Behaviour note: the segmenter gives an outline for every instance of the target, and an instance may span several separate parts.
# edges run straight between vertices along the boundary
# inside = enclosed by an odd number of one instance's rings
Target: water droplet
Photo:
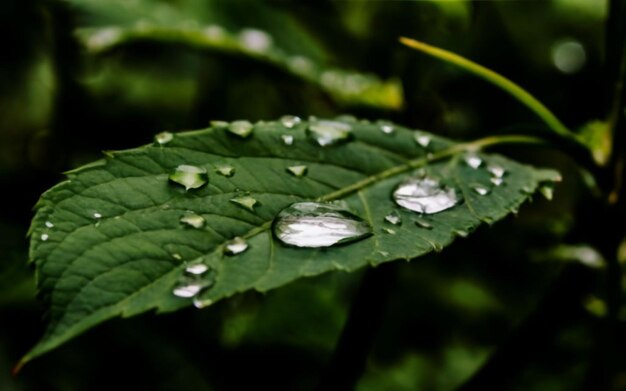
[[[299,202],[291,205],[280,212],[273,224],[273,232],[279,240],[288,245],[313,248],[333,246],[337,244],[353,242],[372,235],[371,228],[368,223],[348,210],[345,204],[333,203]]]
[[[549,201],[553,200],[554,191],[554,187],[550,184],[542,184],[539,188],[540,193]]]
[[[99,219],[102,218],[102,214],[97,212],[95,212],[94,214],[93,212],[93,216],[95,219]]]
[[[434,251],[439,253],[440,252],[443,250],[443,245],[437,242],[431,242],[431,246],[433,247]]]
[[[393,193],[393,197],[396,203],[405,208],[419,213],[428,214],[437,213],[453,207],[458,204],[462,199],[455,189],[441,185],[437,179],[427,177],[421,178],[410,178],[400,184]]]
[[[251,51],[258,52],[263,52],[270,48],[273,44],[273,40],[271,36],[267,33],[263,31],[255,29],[243,29],[239,34],[239,40],[244,47]]]
[[[224,249],[224,253],[227,255],[236,255],[242,253],[247,250],[249,246],[243,238],[239,237],[236,237],[226,243]]]
[[[229,165],[224,165],[216,167],[215,172],[216,172],[221,175],[227,177],[232,177],[235,173],[235,168]]]
[[[345,123],[336,121],[321,120],[310,124],[307,130],[308,135],[322,147],[343,143],[349,141],[353,136],[351,130],[352,130],[351,126]]]
[[[465,163],[472,168],[475,169],[479,168],[482,164],[482,159],[475,153],[468,153],[464,158]]]
[[[490,190],[490,189],[484,186],[477,184],[472,186],[472,190],[476,192],[478,194],[482,196],[489,194]]]
[[[303,165],[299,165],[295,166],[291,166],[286,168],[287,172],[297,177],[302,177],[306,175],[308,170],[307,166]]]
[[[210,121],[210,123],[211,127],[218,128],[225,128],[229,126],[229,123],[225,121],[217,120],[212,120],[214,121]]]
[[[433,228],[432,224],[428,221],[424,219],[416,219],[414,222],[416,226],[426,229],[431,229]]]
[[[199,188],[205,185],[208,181],[208,177],[206,169],[200,167],[189,165],[179,165],[169,176],[169,180],[178,184],[182,185],[187,190]]]
[[[382,228],[382,230],[388,234],[395,235],[396,233],[396,231],[392,229],[388,228],[384,227],[386,228]]]
[[[252,212],[254,212],[254,207],[258,204],[257,200],[249,196],[243,196],[239,197],[236,197],[229,200],[230,202],[235,204],[243,208]]]
[[[400,225],[402,224],[402,220],[400,216],[397,212],[394,211],[385,216],[384,220],[389,223],[395,225]]]
[[[165,131],[167,132],[161,132],[154,136],[155,140],[158,144],[163,145],[168,143],[173,140],[174,136],[172,133]]]
[[[501,186],[503,183],[503,178],[495,177],[493,177],[489,180],[496,186]]]
[[[201,263],[197,263],[195,264],[191,264],[185,268],[186,273],[192,274],[195,275],[201,275],[205,273],[210,269],[207,265]]]
[[[506,171],[503,167],[496,165],[490,165],[486,168],[491,174],[494,178],[501,178],[505,176]]]
[[[429,146],[431,142],[431,137],[418,132],[417,131],[414,135],[414,137],[415,141],[421,146],[425,148]]]
[[[229,124],[227,128],[229,132],[242,138],[248,138],[252,133],[254,126],[250,121],[244,120],[233,121],[233,122]]]
[[[463,238],[465,238],[469,236],[469,232],[465,230],[457,229],[453,231],[456,236]]]
[[[172,256],[174,259],[179,260],[179,261],[183,259],[181,255],[177,253],[173,253]]]
[[[383,124],[380,128],[381,131],[386,134],[392,134],[395,132],[395,128],[391,125],[387,124]]]
[[[301,123],[301,118],[297,116],[289,115],[285,115],[280,118],[280,121],[284,127],[291,129],[292,128],[296,125],[300,123]]]
[[[294,141],[294,139],[293,135],[288,135],[286,134],[281,136],[282,139],[284,144],[287,145],[292,145]]]
[[[378,251],[378,255],[379,254],[384,257],[388,257],[390,254],[389,252],[383,251]]]
[[[46,227],[49,228],[53,228],[54,226],[54,224],[52,222],[48,221],[46,221],[45,224]]]
[[[201,216],[197,214],[193,213],[189,213],[184,215],[180,218],[180,222],[187,225],[197,229],[199,229],[203,227],[205,223],[205,219]]]
[[[42,241],[47,241],[49,239],[49,235],[46,233],[42,233],[40,237]]]

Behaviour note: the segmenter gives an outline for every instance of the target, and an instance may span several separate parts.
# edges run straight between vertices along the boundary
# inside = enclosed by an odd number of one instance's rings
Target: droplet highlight
[[[487,169],[491,175],[495,178],[503,178],[506,172],[506,170],[502,167],[498,165],[488,165]]]
[[[53,228],[54,226],[54,224],[52,222],[48,221],[46,221],[44,225],[48,228]]]
[[[484,186],[480,185],[473,185],[472,188],[473,191],[482,196],[484,196],[490,193],[490,189]]]
[[[40,237],[42,241],[47,241],[49,239],[49,235],[46,233],[42,233]]]
[[[319,146],[325,147],[339,144],[347,142],[351,140],[353,136],[351,131],[352,129],[350,125],[342,122],[325,120],[320,120],[310,124],[307,130],[308,136],[316,142]]]
[[[328,247],[339,244],[354,242],[366,238],[372,234],[371,227],[363,219],[349,211],[344,203],[299,202],[291,205],[281,211],[277,216],[273,225],[273,233],[283,243],[291,246],[313,248]]]
[[[169,176],[169,180],[184,187],[186,191],[199,188],[208,183],[208,176],[205,168],[189,165],[179,165]]]
[[[455,189],[447,186],[441,185],[439,181],[433,178],[427,176],[422,178],[410,178],[400,184],[395,190],[393,194],[394,201],[401,207],[423,214],[432,214],[440,212],[453,207],[461,202],[462,198]]]
[[[426,148],[430,145],[431,141],[431,137],[418,132],[417,131],[414,135],[414,139],[417,144],[424,148]]]
[[[292,135],[282,135],[281,138],[284,144],[289,146],[294,144],[294,136]]]
[[[465,155],[464,160],[466,164],[470,167],[474,169],[478,169],[482,164],[483,162],[481,158],[475,153],[469,153]]]
[[[384,124],[380,126],[380,130],[385,134],[387,134],[389,135],[394,133],[395,132],[395,128],[391,125],[387,124]]]

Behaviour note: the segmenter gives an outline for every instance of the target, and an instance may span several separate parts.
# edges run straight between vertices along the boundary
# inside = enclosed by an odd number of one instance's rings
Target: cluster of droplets
[[[186,265],[183,273],[174,287],[172,292],[175,296],[186,299],[192,299],[194,306],[201,308],[211,305],[211,301],[205,297],[207,292],[215,285],[217,274],[213,268],[199,261],[195,261]]]

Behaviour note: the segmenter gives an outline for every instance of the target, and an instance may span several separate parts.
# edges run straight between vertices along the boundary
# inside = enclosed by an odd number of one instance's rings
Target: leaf
[[[210,267],[214,284],[203,293],[204,305],[247,290],[267,291],[299,278],[336,270],[353,271],[361,267],[401,259],[411,259],[449,245],[456,236],[466,236],[483,222],[493,223],[515,210],[543,183],[558,180],[556,171],[534,169],[497,155],[471,154],[473,167],[480,159],[481,167],[473,168],[466,163],[466,151],[498,143],[534,141],[521,137],[489,138],[466,144],[456,144],[446,139],[387,123],[371,123],[347,118],[340,123],[342,131],[351,128],[343,143],[322,147],[309,137],[307,120],[288,128],[280,122],[258,122],[248,137],[230,133],[228,124],[218,123],[216,127],[173,135],[160,134],[156,143],[135,149],[108,153],[106,159],[67,173],[69,178],[46,192],[39,201],[31,229],[30,259],[36,264],[39,291],[49,307],[49,324],[43,339],[23,358],[23,363],[48,351],[100,323],[116,316],[128,317],[150,310],[169,312],[189,306],[193,301],[175,296],[171,293],[191,260]],[[289,247],[273,237],[270,226],[279,212],[294,202],[344,200],[354,214],[368,221],[374,234],[360,241],[324,249]],[[442,212],[422,216],[395,205],[391,197],[394,188],[417,171],[456,189],[464,201]],[[236,255],[223,254],[235,236],[245,238],[249,249]],[[200,187],[184,176],[186,172],[208,173],[208,184]],[[494,165],[504,169],[501,186],[492,185]],[[306,164],[306,176],[291,175],[287,168]],[[395,226],[384,219],[393,211],[403,222]],[[485,196],[476,191],[478,185],[489,191]],[[232,176],[224,175],[225,167],[233,167]],[[180,223],[183,216],[194,225]],[[205,224],[198,223],[197,215],[204,217]],[[284,135],[293,136],[287,144]]]

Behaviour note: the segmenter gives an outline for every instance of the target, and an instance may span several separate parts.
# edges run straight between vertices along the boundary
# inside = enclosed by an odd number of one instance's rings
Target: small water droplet
[[[99,219],[102,218],[102,214],[97,212],[95,212],[94,214],[93,212],[93,216],[95,219]]]
[[[400,216],[397,212],[394,211],[385,216],[384,220],[389,223],[395,225],[400,225],[402,224],[402,220]]]
[[[244,138],[249,137],[252,133],[254,126],[250,121],[244,120],[237,120],[229,124],[227,128],[229,132],[239,137]]]
[[[396,231],[390,228],[385,228],[387,227],[381,229],[388,234],[395,235],[396,233]]]
[[[428,229],[432,229],[433,227],[433,225],[428,221],[424,219],[416,219],[414,222],[416,226],[421,228]]]
[[[383,133],[388,134],[392,134],[395,132],[395,128],[391,125],[387,124],[383,124],[385,125],[381,125],[380,129]]]
[[[542,184],[539,188],[540,193],[549,201],[553,200],[554,191],[554,187],[550,184]]]
[[[400,184],[396,189],[393,194],[394,201],[400,206],[419,213],[428,214],[432,214],[440,212],[453,207],[458,204],[462,199],[455,189],[441,185],[438,180],[428,177],[422,178],[410,178]]]
[[[273,232],[280,241],[288,245],[299,247],[315,248],[332,246],[337,244],[353,242],[372,235],[371,228],[368,223],[348,210],[345,204],[335,203],[299,202],[291,205],[281,211],[274,222],[273,227]]]
[[[489,194],[490,190],[490,189],[481,185],[473,185],[472,188],[473,191],[482,196]]]
[[[249,196],[243,196],[239,197],[236,197],[229,200],[230,202],[235,204],[243,208],[252,212],[254,212],[254,207],[258,204],[257,200]]]
[[[427,135],[425,135],[419,132],[415,132],[414,137],[415,141],[421,146],[425,148],[429,146],[431,142],[431,137]]]
[[[239,40],[244,47],[251,51],[258,52],[263,52],[269,49],[273,45],[273,40],[271,36],[267,33],[263,31],[255,29],[243,29],[239,34]]]
[[[453,231],[456,236],[463,238],[465,238],[469,236],[469,232],[465,230],[458,229]]]
[[[200,167],[189,165],[179,165],[169,176],[169,180],[173,182],[183,186],[187,190],[199,188],[205,185],[208,181],[208,177],[206,169]]]
[[[486,168],[491,174],[494,178],[503,178],[506,172],[506,171],[503,167],[496,165],[490,165]]]
[[[224,165],[216,167],[215,172],[223,176],[228,177],[232,177],[235,173],[235,168],[229,165]]]
[[[440,252],[443,250],[443,245],[437,242],[431,242],[431,244],[435,252],[439,253]]]
[[[179,297],[184,298],[189,298],[193,297],[199,293],[203,287],[202,284],[194,283],[191,283],[178,286],[173,290],[173,294]]]
[[[224,249],[224,253],[227,255],[236,255],[242,253],[247,250],[249,246],[243,238],[239,237],[236,237],[226,243]]]
[[[286,168],[287,172],[297,177],[302,177],[306,175],[308,170],[307,166],[303,165],[299,165],[295,166],[291,166]]]
[[[307,129],[307,134],[319,145],[323,147],[334,145],[346,142],[352,139],[353,136],[351,131],[352,129],[350,125],[342,122],[325,120],[312,122]]]
[[[42,241],[47,241],[49,239],[49,235],[46,233],[42,233],[40,237]]]
[[[282,139],[284,144],[287,145],[292,145],[294,141],[294,136],[292,135],[288,135],[286,134],[281,136]]]
[[[205,273],[210,269],[207,265],[201,263],[197,263],[195,264],[191,264],[185,268],[186,273],[192,274],[195,275],[201,275]]]
[[[54,224],[52,222],[48,221],[46,221],[45,224],[46,227],[49,228],[53,228],[54,226]]]
[[[389,252],[383,251],[378,251],[378,255],[379,254],[384,257],[388,257],[390,254]]]
[[[201,216],[197,214],[193,213],[189,213],[184,215],[180,218],[180,222],[187,225],[197,229],[199,229],[203,227],[205,223],[205,219]]]
[[[166,131],[164,132],[159,133],[154,137],[156,142],[161,145],[167,144],[168,143],[173,140],[174,136],[172,133]]]
[[[481,158],[475,153],[469,153],[465,155],[464,160],[467,165],[472,168],[475,169],[479,168],[482,164],[483,162]]]
[[[218,128],[225,128],[229,126],[229,123],[225,121],[217,120],[212,120],[214,121],[210,121],[210,123],[211,127]]]
[[[179,261],[183,259],[181,255],[177,253],[173,253],[172,256],[174,259],[179,260]]]
[[[302,122],[301,121],[301,118],[297,116],[289,115],[285,115],[280,118],[280,121],[283,126],[290,129]]]
[[[500,186],[504,183],[503,178],[495,177],[493,177],[489,180],[496,186]]]

